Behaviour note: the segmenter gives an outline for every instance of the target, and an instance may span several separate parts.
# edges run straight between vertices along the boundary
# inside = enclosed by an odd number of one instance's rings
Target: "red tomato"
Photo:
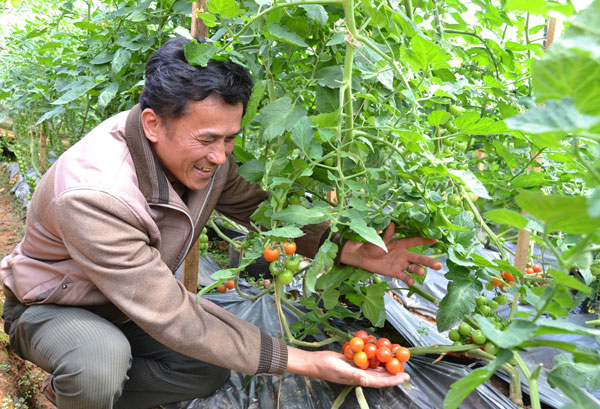
[[[389,349],[391,349],[391,342],[386,338],[379,338],[376,343],[376,345],[378,349],[385,346],[386,347]]]
[[[401,348],[401,345],[397,344],[392,344],[390,348],[390,349],[393,355],[394,354],[395,354],[398,349]]]
[[[350,343],[346,343],[345,349],[342,350],[345,357],[350,360],[353,360],[354,353],[350,347]]]
[[[372,368],[376,368],[380,365],[380,361],[376,358],[378,357],[374,357],[370,359],[369,363],[369,367]]]
[[[367,338],[366,344],[367,343],[371,343],[375,344],[377,341],[376,337],[372,335],[369,335]]]
[[[269,245],[264,249],[263,253],[263,257],[264,257],[266,261],[271,262],[275,261],[279,256],[280,252],[279,248],[276,247],[274,248]]]
[[[233,289],[235,288],[235,284],[234,280],[227,280],[225,284],[226,288],[229,289]]]
[[[353,362],[354,360],[355,365],[361,369],[365,369],[369,367],[369,360],[366,353],[362,351],[358,352],[356,352],[353,357]]]
[[[227,290],[226,286],[222,284],[221,284],[217,286],[217,291],[220,293],[225,293]]]
[[[542,271],[541,266],[537,264],[534,264],[532,267],[532,269],[534,273],[538,273]]]
[[[364,342],[361,338],[357,337],[353,337],[349,342],[351,348],[354,353],[362,351],[364,346]]]
[[[410,350],[404,347],[400,347],[395,353],[395,357],[401,362],[407,362],[410,358]]]
[[[386,364],[386,368],[389,373],[394,375],[396,374],[404,371],[404,366],[402,362],[395,358],[391,358]]]
[[[292,242],[283,242],[284,250],[287,255],[291,255],[295,253],[296,251],[296,243]]]
[[[383,346],[379,348],[378,347],[376,356],[379,361],[383,363],[385,363],[389,361],[392,357],[392,353],[390,349],[385,346]]]
[[[376,344],[368,343],[364,345],[363,350],[367,355],[368,358],[371,359],[376,356],[377,350]]]
[[[367,344],[369,336],[367,332],[363,330],[358,330],[354,335],[354,337],[357,337],[362,339],[365,344]]]
[[[502,272],[501,274],[504,280],[508,283],[516,282],[515,281],[515,279],[512,273],[506,272]]]
[[[528,274],[534,274],[534,271],[532,267],[527,267],[525,271],[527,275]]]

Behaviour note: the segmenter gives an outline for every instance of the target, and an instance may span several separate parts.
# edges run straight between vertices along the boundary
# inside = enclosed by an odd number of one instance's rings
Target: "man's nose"
[[[219,165],[225,163],[227,155],[226,149],[224,141],[220,140],[219,141],[215,141],[215,143],[211,144],[211,149],[208,155],[207,154],[207,159],[212,163]]]

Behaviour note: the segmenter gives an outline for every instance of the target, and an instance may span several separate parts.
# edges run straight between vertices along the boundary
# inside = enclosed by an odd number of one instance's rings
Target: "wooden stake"
[[[187,290],[194,293],[198,292],[198,278],[199,256],[200,251],[199,246],[199,240],[196,240],[185,259],[182,268],[182,282]],[[197,17],[197,10],[204,11],[206,10],[206,4],[207,0],[200,0],[192,3],[192,14],[191,35],[195,38],[206,38],[208,35],[208,27],[204,24],[202,20]]]

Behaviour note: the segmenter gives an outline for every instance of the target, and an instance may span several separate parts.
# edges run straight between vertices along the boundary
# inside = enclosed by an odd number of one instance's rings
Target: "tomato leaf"
[[[471,172],[467,170],[461,170],[449,169],[448,171],[451,176],[460,181],[467,187],[469,191],[485,199],[491,199],[485,187],[481,181]]]
[[[441,332],[452,328],[464,319],[464,316],[470,314],[474,311],[476,306],[475,299],[480,293],[481,289],[481,283],[474,277],[468,276],[463,278],[454,278],[448,285],[448,292],[441,301],[436,318],[438,331]]]
[[[568,379],[564,378],[559,367],[559,369],[548,372],[547,379],[548,383],[554,388],[558,388],[570,398],[575,404],[577,408],[586,409],[596,409],[600,408],[597,400],[584,392],[581,388],[574,384]]]
[[[536,323],[520,320],[515,320],[503,331],[498,330],[489,320],[481,315],[475,314],[474,318],[482,331],[483,331],[487,338],[494,342],[499,348],[511,349],[518,346],[530,338],[538,327]]]
[[[310,159],[320,158],[323,154],[323,150],[321,145],[315,141],[314,136],[315,132],[311,120],[306,116],[302,116],[295,124],[292,129],[291,138],[294,143]]]
[[[321,246],[314,259],[312,264],[305,274],[305,281],[307,289],[311,292],[315,292],[315,284],[316,284],[318,275],[322,273],[327,268],[332,267],[338,251],[338,246],[329,240],[326,240]]]
[[[507,225],[522,229],[526,227],[529,221],[523,216],[511,210],[505,209],[496,209],[486,212],[484,215],[486,218],[495,223]]]
[[[207,8],[211,13],[218,14],[225,18],[231,18],[238,17],[244,14],[244,10],[239,8],[238,2],[234,0],[210,0],[207,5]]]
[[[209,60],[215,55],[219,48],[213,44],[207,43],[200,43],[193,41],[184,46],[184,51],[186,59],[189,64],[203,67],[207,66]]]
[[[382,327],[385,321],[384,295],[385,293],[384,289],[380,286],[375,284],[372,284],[367,287],[367,294],[363,298],[361,305],[361,309],[368,320],[376,327]]]
[[[524,191],[516,197],[516,201],[523,209],[540,220],[546,222],[546,227],[549,232],[560,231],[567,233],[580,234],[587,234],[592,233],[600,227],[600,217],[594,219],[588,215],[587,204],[587,199],[584,197],[566,197],[555,195],[545,195],[540,192],[532,192]]]
[[[261,181],[263,177],[265,171],[265,167],[264,163],[257,159],[253,159],[243,164],[238,170],[238,173],[246,180],[250,182],[257,183]]]
[[[303,226],[311,224],[317,224],[332,218],[327,208],[314,206],[308,209],[300,205],[291,205],[281,211],[274,213],[272,217],[275,220],[279,220],[297,225]]]
[[[305,233],[297,227],[293,226],[287,226],[283,227],[277,228],[264,232],[263,235],[276,239],[289,239],[293,238],[302,237]]]
[[[367,225],[365,220],[368,218],[362,216],[360,212],[355,209],[350,209],[343,212],[343,216],[348,218],[351,222],[349,226],[350,229],[361,236],[365,240],[379,247],[387,253],[387,248],[383,240],[379,235],[375,229]]]
[[[290,97],[283,97],[271,102],[260,110],[260,115],[258,119],[262,126],[263,130],[263,134],[266,140],[270,140],[282,134],[286,131],[290,131],[299,119],[305,116],[305,108],[293,105]]]
[[[271,22],[267,26],[265,35],[290,44],[302,47],[308,47],[308,45],[299,35],[294,32],[289,31],[287,27],[278,23]]]

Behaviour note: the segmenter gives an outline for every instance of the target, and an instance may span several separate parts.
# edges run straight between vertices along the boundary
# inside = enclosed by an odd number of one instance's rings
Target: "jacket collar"
[[[146,199],[150,203],[154,203],[165,204],[169,203],[169,183],[167,179],[151,149],[150,144],[144,133],[141,122],[141,112],[139,104],[136,104],[129,113],[126,122],[125,136],[126,142],[134,163],[140,189]]]

